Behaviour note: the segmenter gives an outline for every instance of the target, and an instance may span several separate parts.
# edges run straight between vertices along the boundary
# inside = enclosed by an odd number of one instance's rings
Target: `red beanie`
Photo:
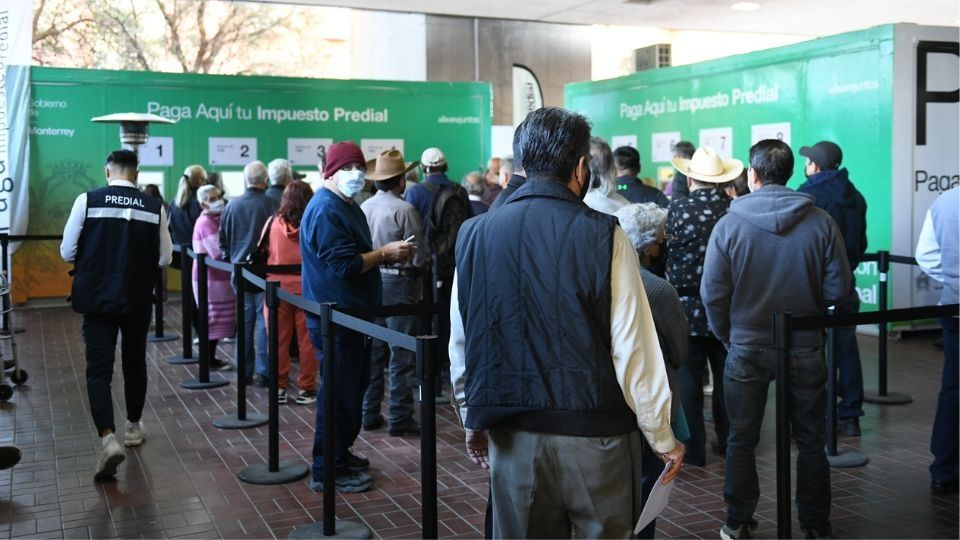
[[[352,163],[361,164],[366,164],[366,160],[360,148],[354,143],[350,141],[335,143],[329,147],[327,151],[327,159],[324,171],[324,179],[329,178],[340,169],[345,166]]]

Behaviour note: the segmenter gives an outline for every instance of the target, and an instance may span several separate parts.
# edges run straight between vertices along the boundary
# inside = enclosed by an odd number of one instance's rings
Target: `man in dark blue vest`
[[[630,537],[640,511],[641,433],[664,460],[672,463],[666,479],[670,482],[682,466],[684,447],[674,439],[670,425],[670,392],[650,308],[644,292],[637,254],[615,218],[593,211],[581,202],[590,184],[588,167],[590,128],[585,117],[559,108],[542,108],[527,115],[519,137],[528,180],[501,208],[467,221],[461,228],[456,247],[456,273],[451,305],[451,379],[466,431],[467,453],[478,466],[490,467],[494,538],[569,538],[575,527],[578,537]]]
[[[124,440],[124,446],[139,446],[147,435],[141,417],[146,397],[147,377],[145,357],[147,332],[150,324],[154,289],[161,267],[168,265],[172,257],[172,244],[161,200],[151,197],[137,189],[138,161],[136,154],[128,150],[117,150],[108,155],[105,170],[108,186],[90,191],[77,197],[65,227],[61,249],[62,259],[75,265],[71,298],[73,309],[83,315],[83,333],[86,349],[86,380],[91,412],[103,445],[94,477],[98,480],[113,477],[126,455],[116,438],[111,386],[118,332],[122,334],[121,351],[127,419]]]

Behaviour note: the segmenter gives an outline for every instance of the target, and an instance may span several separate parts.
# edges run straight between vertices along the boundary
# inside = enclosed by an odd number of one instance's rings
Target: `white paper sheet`
[[[666,485],[661,484],[663,479],[671,465],[667,464],[655,484],[649,495],[633,532],[637,534],[658,516],[667,505],[675,480]]]

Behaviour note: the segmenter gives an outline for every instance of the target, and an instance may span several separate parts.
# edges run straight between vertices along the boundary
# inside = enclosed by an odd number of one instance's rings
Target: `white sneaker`
[[[142,420],[135,423],[128,421],[126,422],[125,437],[125,446],[129,447],[136,446],[140,446],[144,441],[146,434],[146,430]]]
[[[103,448],[98,459],[97,467],[94,478],[96,480],[100,480],[115,476],[118,466],[126,457],[123,449],[118,442],[114,433],[112,433],[102,438]]]

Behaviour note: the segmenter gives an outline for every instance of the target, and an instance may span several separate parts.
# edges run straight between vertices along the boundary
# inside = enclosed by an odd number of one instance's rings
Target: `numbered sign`
[[[675,146],[681,139],[681,132],[662,132],[652,134],[652,139],[651,158],[653,162],[669,162],[672,160]]]
[[[404,151],[404,139],[361,139],[361,148],[364,155],[368,160],[375,159],[382,151],[394,148],[403,153],[406,161],[412,161],[420,156],[413,158],[408,157]]]
[[[628,146],[635,149],[637,148],[637,135],[615,135],[611,137],[611,148],[614,150],[619,147]]]
[[[333,143],[333,139],[327,138],[288,138],[288,144],[287,159],[295,166],[315,166],[326,161],[326,153],[329,146]]]
[[[209,163],[212,165],[237,165],[242,166],[258,159],[257,156],[257,138],[218,138],[212,137],[208,139],[209,147]]]
[[[712,147],[723,159],[733,159],[733,131],[731,127],[723,127],[721,128],[701,129],[699,133],[699,144],[701,147],[706,146]]]
[[[151,136],[145,144],[140,146],[139,151],[139,161],[141,165],[148,166],[161,166],[165,167],[173,165],[174,157],[174,142],[173,137],[163,137]]]
[[[751,128],[751,146],[761,140],[770,139],[777,139],[782,141],[789,145],[791,133],[791,125],[789,122],[777,123],[753,125]]]

